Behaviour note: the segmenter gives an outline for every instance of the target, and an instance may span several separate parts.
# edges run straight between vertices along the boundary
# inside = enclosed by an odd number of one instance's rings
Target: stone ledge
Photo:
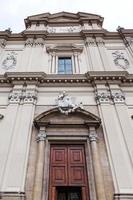
[[[25,193],[21,193],[11,192],[1,192],[0,195],[0,199],[5,200],[25,200],[26,198],[25,197]]]
[[[114,200],[133,200],[133,194],[114,194]]]

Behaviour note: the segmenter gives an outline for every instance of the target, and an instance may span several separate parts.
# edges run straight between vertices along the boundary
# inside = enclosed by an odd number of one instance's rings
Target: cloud
[[[61,11],[76,12],[80,11],[102,15],[104,18],[104,28],[108,29],[109,30],[115,30],[119,26],[118,25],[122,26],[126,28],[133,28],[133,22],[132,20],[133,16],[132,11],[131,0],[127,0],[122,2],[121,0],[113,0],[109,1],[105,0],[72,0],[22,0],[1,0],[0,25],[0,30],[3,30],[9,27],[15,32],[20,32],[24,30],[24,21],[22,20],[28,16],[42,13],[46,12],[50,12],[52,13]]]

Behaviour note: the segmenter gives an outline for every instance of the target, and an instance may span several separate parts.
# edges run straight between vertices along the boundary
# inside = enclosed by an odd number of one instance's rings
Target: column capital
[[[12,104],[10,103],[15,104],[21,103],[20,102],[22,98],[22,92],[20,91],[14,91],[10,93],[8,97],[9,103]]]
[[[46,133],[46,127],[40,127],[40,129],[36,139],[38,141],[36,142],[45,141],[47,136]]]
[[[44,44],[44,39],[40,37],[40,38],[35,39],[34,44],[36,46],[43,46]]]
[[[26,91],[23,95],[23,103],[25,103],[30,104],[28,103],[32,104],[35,104],[37,100],[37,92],[35,91]]]
[[[104,46],[105,42],[104,42],[103,38],[98,38],[100,37],[96,38],[96,42],[98,45],[99,46]]]
[[[86,38],[85,43],[86,45],[91,46],[95,46],[93,47],[97,46],[96,43],[95,39],[93,38]]]
[[[94,142],[93,141],[97,142],[98,138],[95,127],[89,127],[89,138],[90,142]]]
[[[120,91],[114,91],[116,92],[111,92],[111,96],[114,103],[117,104],[121,104],[125,103],[125,98],[124,94]]]
[[[25,46],[32,47],[34,43],[34,39],[32,38],[27,38],[27,40],[25,42]]]
[[[99,104],[105,104],[110,103],[111,97],[110,93],[107,91],[98,91],[95,96],[96,102]]]

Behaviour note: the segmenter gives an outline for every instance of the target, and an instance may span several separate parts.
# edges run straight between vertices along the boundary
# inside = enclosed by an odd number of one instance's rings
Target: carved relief
[[[7,56],[2,63],[2,68],[6,70],[7,70],[11,69],[15,67],[17,63],[17,53],[14,51],[10,52],[7,54]]]
[[[111,96],[114,103],[124,103],[125,101],[125,97],[123,93],[121,92],[114,92],[116,93],[112,93]]]
[[[6,40],[4,39],[0,39],[0,47],[3,48],[4,48],[6,44]]]
[[[50,33],[67,33],[76,32],[80,32],[82,30],[81,26],[75,26],[61,27],[51,27],[47,26],[47,31]]]
[[[45,141],[46,140],[46,136],[47,136],[45,131],[42,132],[41,130],[37,136],[36,140],[38,141],[36,142]]]
[[[39,46],[37,45],[42,46],[44,45],[44,39],[42,38],[37,38],[34,42],[35,46]]]
[[[28,38],[25,42],[25,46],[30,46],[28,47],[33,46],[34,42],[34,39],[32,38]]]
[[[95,97],[96,101],[99,103],[110,103],[110,101],[111,97],[109,92],[100,92],[102,93],[97,93]]]
[[[86,44],[90,46],[96,46],[96,42],[95,39],[91,38],[87,38],[86,40]]]
[[[37,95],[36,92],[27,92],[23,94],[23,102],[26,103],[35,103],[37,99]]]
[[[59,95],[56,101],[57,101],[58,108],[60,112],[67,115],[72,112],[76,112],[74,111],[78,108],[82,108],[83,110],[83,106],[82,103],[76,104],[74,98],[68,96],[65,92],[65,91]]]
[[[98,45],[99,46],[104,46],[104,40],[101,38],[96,38],[96,42]]]
[[[9,103],[19,103],[22,98],[22,93],[20,92],[13,92],[10,94],[9,95],[8,100],[9,98]]]
[[[133,38],[129,37],[127,37],[126,40],[127,40],[129,45],[133,45]]]
[[[124,69],[127,69],[129,66],[129,62],[127,58],[125,58],[124,53],[119,51],[116,51],[112,53],[114,60],[115,65],[120,67]]]
[[[32,91],[34,92],[27,92],[29,91],[24,92],[20,91],[14,91],[10,93],[8,99],[9,99],[9,103],[21,103],[19,102],[24,103],[33,103],[31,104],[36,103],[37,99],[37,95],[36,92]]]

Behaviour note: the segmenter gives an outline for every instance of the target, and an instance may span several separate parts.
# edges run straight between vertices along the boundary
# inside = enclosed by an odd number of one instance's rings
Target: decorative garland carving
[[[17,63],[17,57],[16,59],[17,53],[13,51],[11,53],[10,51],[7,55],[7,56],[2,63],[2,68],[6,70],[7,70],[11,69],[15,67]]]
[[[113,57],[114,57],[114,61],[115,65],[120,67],[124,69],[127,69],[129,66],[129,62],[127,58],[125,58],[124,53],[119,51],[116,51],[112,53]]]

